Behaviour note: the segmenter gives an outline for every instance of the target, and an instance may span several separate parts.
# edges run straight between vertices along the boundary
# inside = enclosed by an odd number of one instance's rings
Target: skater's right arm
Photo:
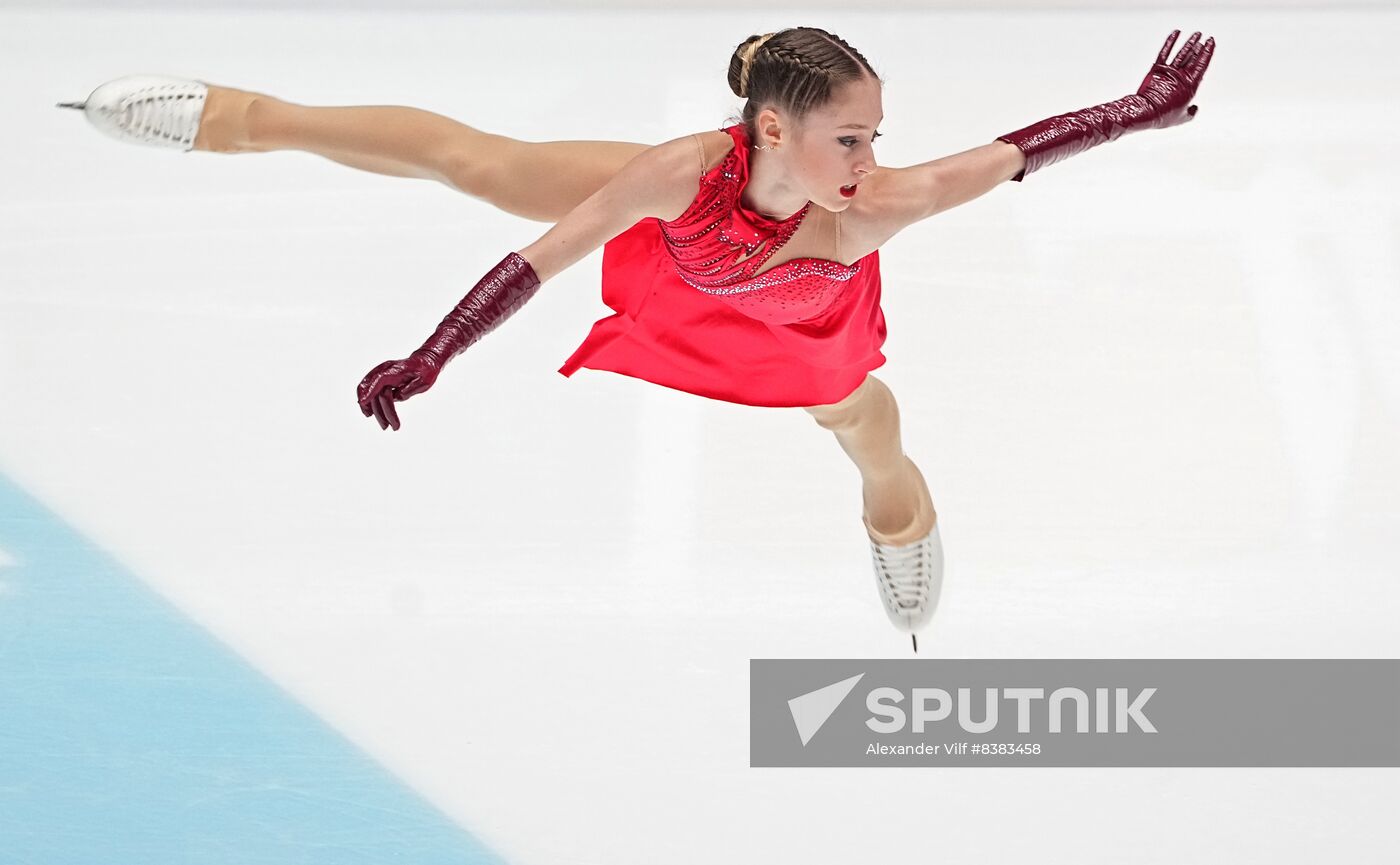
[[[540,285],[639,221],[652,216],[671,217],[695,195],[693,144],[688,137],[653,146],[635,156],[604,186],[570,212],[539,239],[519,252],[511,252],[485,275],[446,317],[423,345],[406,359],[383,362],[366,374],[357,387],[357,401],[364,417],[374,416],[382,429],[401,428],[394,403],[430,389],[444,365],[510,316],[537,292]]]
[[[567,214],[537,240],[520,251],[542,282],[549,280],[641,220],[650,217],[671,218],[688,205],[697,192],[694,168],[696,155],[691,137],[687,136],[654,146],[640,153],[622,167],[611,180]]]

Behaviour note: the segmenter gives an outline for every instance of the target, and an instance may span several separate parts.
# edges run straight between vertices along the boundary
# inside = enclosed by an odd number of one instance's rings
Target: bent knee
[[[838,403],[803,407],[823,428],[834,431],[848,427],[866,418],[883,413],[896,413],[897,409],[892,392],[884,382],[868,373],[862,383],[845,398]]]

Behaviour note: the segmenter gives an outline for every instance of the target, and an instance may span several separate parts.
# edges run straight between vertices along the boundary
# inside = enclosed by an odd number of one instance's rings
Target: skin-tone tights
[[[437,181],[519,217],[554,223],[605,184],[622,166],[650,145],[615,141],[568,141],[528,142],[486,132],[432,112],[404,106],[319,107],[298,105],[263,94],[210,85],[194,149],[214,152],[241,153],[299,149],[354,168],[384,175]],[[864,524],[870,536],[884,544],[911,544],[930,532],[937,518],[924,477],[902,449],[898,405],[885,382],[868,374],[859,387],[838,403],[805,407],[820,426],[831,431],[861,473]]]

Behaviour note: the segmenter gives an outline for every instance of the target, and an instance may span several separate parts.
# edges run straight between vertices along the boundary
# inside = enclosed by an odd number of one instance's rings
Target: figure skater
[[[70,103],[102,131],[127,142],[221,153],[303,150],[368,172],[436,180],[518,216],[554,224],[539,239],[493,266],[410,356],[375,365],[356,387],[359,409],[385,429],[400,429],[396,404],[429,390],[445,364],[508,318],[548,280],[603,245],[602,298],[615,313],[598,321],[559,371],[567,377],[581,367],[618,373],[709,398],[753,406],[802,407],[838,440],[861,474],[864,521],[881,599],[889,619],[914,641],[935,611],[942,587],[943,555],[936,513],[925,479],[902,447],[897,403],[888,385],[869,373],[884,363],[879,248],[904,228],[1084,150],[1135,131],[1180,125],[1195,117],[1193,98],[1214,50],[1196,31],[1169,61],[1179,30],[1170,33],[1136,92],[1112,102],[1054,116],[962,153],[903,168],[878,167],[873,146],[882,117],[882,81],[863,56],[840,37],[817,28],[799,27],[747,38],[730,57],[727,83],[744,104],[739,122],[657,144],[595,141],[527,142],[485,132],[430,112],[401,106],[307,107],[262,94],[166,76],[131,76],[100,85],[84,103]]]

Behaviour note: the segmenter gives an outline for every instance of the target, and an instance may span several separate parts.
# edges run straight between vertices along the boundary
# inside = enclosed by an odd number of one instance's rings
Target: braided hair
[[[839,36],[817,28],[797,27],[749,37],[736,48],[730,60],[728,82],[734,94],[747,100],[740,116],[733,118],[745,124],[750,141],[757,141],[756,117],[761,108],[773,106],[783,111],[799,122],[813,110],[827,103],[840,86],[867,76],[885,83],[860,53]]]

